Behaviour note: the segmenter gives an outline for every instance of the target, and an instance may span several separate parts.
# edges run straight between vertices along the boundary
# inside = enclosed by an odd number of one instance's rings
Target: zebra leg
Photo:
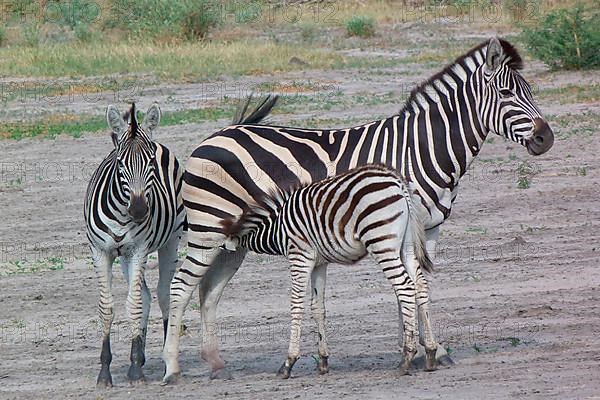
[[[212,247],[200,248],[188,246],[188,255],[180,268],[175,274],[172,280],[169,299],[169,313],[167,331],[163,352],[163,359],[166,365],[166,370],[162,382],[164,385],[176,382],[180,373],[180,368],[178,362],[180,331],[184,311],[188,304],[195,289],[201,281],[208,270],[212,262],[217,256],[221,250],[217,247]]]
[[[378,242],[367,249],[369,252],[381,266],[386,277],[391,283],[396,295],[400,309],[401,319],[403,326],[404,335],[403,344],[403,359],[400,368],[400,375],[408,375],[411,362],[417,351],[416,332],[416,293],[415,284],[409,275],[399,256],[399,252],[390,248],[377,248]]]
[[[126,307],[131,326],[132,334],[132,342],[130,356],[130,366],[127,376],[130,383],[136,383],[146,381],[141,367],[145,364],[145,339],[151,299],[151,295],[144,278],[144,271],[147,260],[145,256],[135,256],[128,259],[123,256],[121,262],[123,270],[128,282],[128,293]]]
[[[304,311],[304,306],[306,293],[308,286],[308,278],[314,268],[314,264],[309,261],[305,262],[301,261],[296,258],[290,268],[292,283],[290,302],[291,314],[291,327],[290,340],[287,358],[279,369],[277,374],[284,379],[289,379],[293,366],[299,357],[300,351],[301,327]]]
[[[111,291],[112,281],[112,265],[115,257],[106,253],[92,249],[92,255],[94,267],[97,276],[100,293],[99,306],[98,305],[100,320],[102,321],[103,329],[102,349],[100,358],[101,362],[101,369],[97,379],[97,387],[112,387],[112,377],[110,371],[110,366],[112,359],[110,340],[110,333],[112,324],[114,317],[113,296]]]
[[[416,297],[418,310],[419,330],[419,341],[425,348],[426,353],[425,358],[425,371],[432,371],[436,370],[437,362],[435,357],[438,344],[434,338],[433,332],[429,318],[429,305],[428,286],[426,278],[424,277],[420,268],[417,269],[416,284],[417,293]]]
[[[218,340],[217,334],[218,328],[216,317],[217,306],[223,292],[227,284],[238,270],[247,252],[245,249],[240,248],[235,251],[222,250],[216,258],[202,280],[199,290],[199,299],[202,323],[202,333],[201,356],[211,367],[211,372],[210,379],[231,379],[232,375],[225,367],[225,363],[219,355]]]
[[[169,299],[171,282],[175,273],[178,263],[178,248],[181,237],[181,232],[174,232],[171,237],[163,247],[158,250],[159,266],[159,277],[157,291],[158,300],[162,315],[164,332],[164,339],[166,339],[169,311]]]
[[[426,230],[426,245],[427,251],[433,261],[434,257],[435,259],[437,242],[439,238],[439,226],[428,230]],[[421,311],[419,306],[419,326],[420,338],[426,337],[426,333],[429,328],[430,330],[432,325],[430,320],[428,311]],[[435,357],[439,365],[446,366],[450,366],[455,364],[443,346],[438,343]],[[425,325],[425,324],[430,325],[428,329]],[[427,369],[427,359],[425,363]],[[422,317],[427,316],[427,319]]]
[[[319,357],[318,368],[319,374],[325,374],[329,372],[328,365],[328,359],[329,355],[327,343],[326,330],[326,320],[325,295],[327,264],[316,265],[312,272],[311,277],[312,294],[311,303],[312,314],[317,326],[318,334],[319,352],[318,350]]]

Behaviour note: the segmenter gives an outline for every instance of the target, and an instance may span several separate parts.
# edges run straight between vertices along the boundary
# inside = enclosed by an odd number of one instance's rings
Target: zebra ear
[[[119,138],[127,129],[127,125],[116,107],[112,105],[108,105],[106,112],[106,117],[108,125],[111,130],[111,138],[116,148]]]
[[[496,70],[499,66],[504,55],[504,51],[500,42],[497,37],[493,37],[490,41],[487,47],[486,60],[486,66],[488,71],[492,72]]]
[[[141,126],[144,131],[150,136],[155,128],[159,125],[160,120],[161,116],[161,112],[158,104],[154,103],[148,110],[145,116]]]

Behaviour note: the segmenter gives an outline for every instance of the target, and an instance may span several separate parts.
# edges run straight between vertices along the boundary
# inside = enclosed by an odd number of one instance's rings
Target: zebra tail
[[[251,93],[237,109],[232,122],[233,125],[242,124],[259,124],[263,119],[269,115],[278,100],[279,96],[277,95],[267,95],[258,106],[254,108],[250,114],[246,115],[250,103],[253,97]]]
[[[420,198],[412,193],[408,199],[407,199],[410,204],[409,221],[409,228],[412,234],[412,239],[415,255],[420,266],[423,270],[431,274],[434,270],[433,262],[430,258],[426,248],[426,238],[424,226],[416,208],[413,205],[413,198],[416,200]]]

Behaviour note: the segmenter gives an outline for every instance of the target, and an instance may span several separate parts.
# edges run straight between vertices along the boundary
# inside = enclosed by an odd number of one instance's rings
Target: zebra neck
[[[459,179],[465,174],[470,164],[478,154],[487,134],[481,122],[479,101],[481,88],[478,70],[469,71],[457,65],[456,70],[462,72],[452,76],[445,74],[423,86],[413,93],[405,108],[396,116],[395,127],[402,138],[399,149],[398,166],[404,176],[412,180],[420,178],[416,169],[426,173],[434,187],[453,190],[458,184]]]

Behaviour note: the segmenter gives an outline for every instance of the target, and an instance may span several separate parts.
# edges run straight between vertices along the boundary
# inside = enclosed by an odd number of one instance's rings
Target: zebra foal
[[[131,104],[127,123],[114,106],[107,107],[106,115],[113,143],[115,147],[102,162],[93,175],[87,189],[84,207],[87,236],[92,254],[92,258],[100,289],[99,312],[103,327],[103,338],[101,354],[101,370],[97,379],[97,386],[112,387],[110,332],[114,314],[113,296],[111,290],[113,261],[119,256],[122,270],[128,282],[128,293],[126,307],[131,326],[132,342],[130,358],[131,364],[127,375],[130,382],[144,381],[142,367],[145,362],[145,345],[151,294],[145,282],[144,275],[148,254],[158,250],[159,268],[158,297],[166,333],[169,304],[170,283],[177,265],[177,251],[184,224],[185,214],[181,193],[183,171],[176,157],[164,146],[151,140],[151,135],[159,123],[161,114],[158,105],[151,105],[141,125],[137,120],[135,104]]]
[[[412,195],[407,185],[397,172],[382,165],[366,165],[292,191],[275,191],[255,205],[246,209],[240,219],[228,218],[223,220],[224,233],[230,238],[225,244],[260,253],[286,256],[289,261],[292,282],[291,299],[292,322],[288,356],[278,372],[285,378],[289,377],[294,364],[299,357],[302,318],[304,313],[304,303],[309,278],[312,282],[312,307],[319,334],[319,373],[328,373],[328,353],[325,325],[324,289],[327,263],[353,264],[368,254],[376,260],[392,285],[397,297],[404,328],[403,359],[400,369],[402,375],[407,373],[416,351],[416,304],[428,313],[428,297],[427,282],[421,270],[432,271],[432,264],[426,251],[424,227],[412,202],[420,202],[420,198]],[[425,330],[426,370],[435,370],[437,345],[430,326]]]

